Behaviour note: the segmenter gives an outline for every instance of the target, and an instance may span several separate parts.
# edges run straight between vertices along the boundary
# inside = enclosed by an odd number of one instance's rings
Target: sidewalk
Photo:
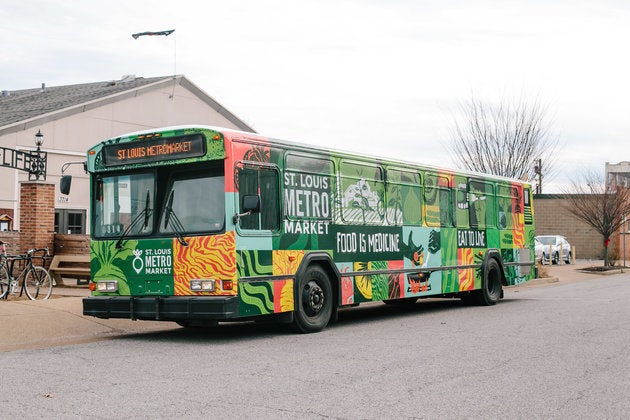
[[[539,278],[531,280],[524,284],[516,287],[534,287],[551,283],[565,283],[586,280],[594,278],[598,278],[603,275],[619,274],[622,270],[612,270],[606,273],[586,272],[581,270],[590,267],[603,267],[604,263],[603,260],[578,260],[573,264],[562,264],[538,266],[539,274]],[[630,269],[626,271],[630,273]]]
[[[115,336],[145,332],[168,330],[180,327],[170,322],[144,321],[134,321],[126,319],[103,319],[82,316],[82,298],[90,295],[87,285],[78,287],[54,287],[51,299],[38,301],[22,300],[0,300],[0,352],[11,351],[22,349],[43,348],[102,340]]]
[[[18,300],[0,300],[0,352],[34,348],[43,348],[102,340],[122,335],[146,332],[170,330],[180,328],[177,324],[170,322],[146,321],[134,321],[126,319],[103,319],[82,316],[82,298],[90,295],[87,286],[77,286],[75,287],[55,287],[51,299],[42,301]],[[536,287],[599,278],[598,274],[579,272],[580,268],[603,265],[603,261],[590,261],[582,260],[572,265],[544,266],[548,278],[536,279],[515,287]]]

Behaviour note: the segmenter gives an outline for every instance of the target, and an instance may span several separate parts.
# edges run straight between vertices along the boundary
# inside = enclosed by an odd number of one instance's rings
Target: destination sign
[[[200,134],[176,137],[153,137],[148,139],[126,143],[113,144],[104,146],[103,150],[105,166],[114,166],[135,163],[144,163],[203,156],[205,153],[205,138]]]

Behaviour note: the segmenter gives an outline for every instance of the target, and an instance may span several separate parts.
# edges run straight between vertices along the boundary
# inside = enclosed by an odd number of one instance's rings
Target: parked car
[[[553,264],[557,264],[561,258],[565,263],[570,264],[572,257],[571,246],[566,237],[559,235],[542,235],[534,237],[536,238],[534,239],[542,244],[541,263],[548,263],[551,251],[551,260]]]
[[[542,263],[543,255],[543,250],[544,246],[536,237],[535,240],[535,256],[536,262],[538,262]]]

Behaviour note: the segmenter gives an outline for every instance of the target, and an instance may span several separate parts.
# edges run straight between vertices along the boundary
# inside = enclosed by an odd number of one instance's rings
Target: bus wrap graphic
[[[109,139],[91,149],[87,159],[92,185],[92,282],[117,281],[116,292],[94,291],[94,297],[104,295],[133,303],[135,298],[155,296],[160,319],[171,317],[186,326],[190,321],[251,317],[291,312],[296,326],[306,332],[320,330],[338,308],[365,302],[413,300],[430,296],[473,297],[484,305],[497,303],[502,285],[518,284],[532,278],[534,225],[530,185],[521,181],[380,159],[267,139],[259,135],[207,127],[171,128]],[[106,300],[85,300],[84,305],[97,316],[109,316]],[[182,303],[187,313],[168,307]]]

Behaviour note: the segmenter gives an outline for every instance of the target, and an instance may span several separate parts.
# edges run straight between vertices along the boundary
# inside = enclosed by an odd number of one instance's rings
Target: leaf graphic
[[[125,281],[126,277],[121,269],[118,267],[110,264],[108,265],[102,266],[100,270],[94,275],[94,280],[105,280],[113,278]]]
[[[122,265],[128,258],[133,257],[133,253],[139,242],[130,240],[124,242],[123,247],[117,249],[114,241],[91,242],[91,254],[98,260],[99,267],[94,276],[95,281],[101,280],[114,279],[118,280],[118,293],[121,295],[130,295],[130,290],[128,280],[124,272]]]

